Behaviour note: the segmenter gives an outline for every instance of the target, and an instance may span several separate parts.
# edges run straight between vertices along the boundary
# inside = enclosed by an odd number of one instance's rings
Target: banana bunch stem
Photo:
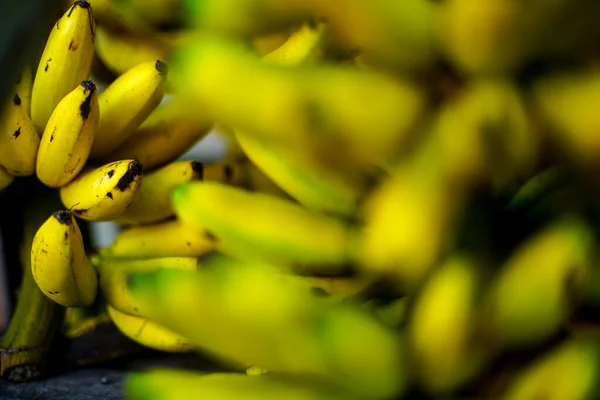
[[[23,239],[20,250],[20,261],[23,273],[21,285],[18,294],[18,300],[9,327],[0,341],[0,378],[12,381],[29,381],[40,377],[48,360],[53,341],[59,330],[65,309],[44,295],[35,283],[30,266],[30,258],[31,246],[35,233],[50,212],[56,208],[58,203],[57,194],[51,191],[42,190],[29,197],[36,200],[29,201],[25,206],[24,217],[24,230]]]

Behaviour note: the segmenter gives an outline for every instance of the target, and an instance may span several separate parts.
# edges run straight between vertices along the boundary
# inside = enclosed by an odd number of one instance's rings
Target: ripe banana
[[[424,289],[418,296],[409,327],[411,348],[418,370],[418,379],[428,392],[437,395],[451,392],[471,378],[481,369],[483,359],[480,348],[474,348],[472,340],[475,320],[475,296],[478,285],[477,271],[473,261],[463,256],[455,255],[443,264],[426,283]]]
[[[139,272],[151,272],[162,268],[188,270],[193,271],[197,270],[200,266],[198,258],[192,257],[161,257],[163,258],[143,259],[101,259],[95,264],[99,274],[99,280],[100,290],[103,297],[107,304],[121,312],[130,315],[142,317],[149,315],[149,311],[145,309],[145,304],[134,301],[129,294],[127,287],[127,277],[130,273]]]
[[[0,166],[4,167],[11,175],[18,176],[27,176],[35,174],[35,166],[38,149],[40,142],[40,136],[23,106],[21,98],[17,91],[10,99],[8,103],[4,106],[0,121]]]
[[[61,187],[72,181],[84,167],[89,155],[95,135],[99,117],[99,110],[96,87],[92,81],[88,80],[83,82],[60,101],[51,116],[47,124],[39,146],[36,165],[36,173],[39,180],[49,187]]]
[[[168,69],[167,65],[160,61],[153,61],[140,64],[121,75],[100,94],[98,99],[100,106],[100,117],[96,136],[91,153],[91,157],[96,160],[106,156],[127,140],[158,105],[161,101],[164,93],[164,83]]]
[[[254,259],[287,265],[299,264],[304,265],[323,265],[325,269],[332,271],[341,269],[348,260],[350,241],[350,228],[338,220],[311,212],[298,205],[280,198],[258,193],[254,193],[215,182],[191,182],[177,188],[173,193],[172,204],[179,219],[201,232],[206,230],[216,237],[219,250],[249,259]]]
[[[33,85],[31,100],[31,117],[38,131],[43,132],[47,122],[55,108],[62,98],[72,91],[83,81],[88,80],[94,53],[95,22],[90,5],[86,0],[80,0],[75,2],[55,24],[49,37],[40,60]]]
[[[65,307],[83,307],[91,305],[96,296],[98,283],[96,272],[86,255],[80,230],[75,219],[70,211],[60,211],[53,214],[39,229],[34,237],[31,252],[31,267],[33,276],[40,290],[48,297],[57,303]]]
[[[0,166],[0,190],[3,190],[9,186],[14,180],[14,176],[8,173],[4,168]]]
[[[125,314],[120,312],[109,305],[106,306],[108,314],[113,323],[123,334],[141,345],[161,351],[180,353],[187,352],[193,349],[189,341],[176,333],[169,330],[150,320]]]
[[[170,257],[198,257],[215,249],[215,240],[209,233],[199,231],[188,226],[176,219],[159,223],[128,228],[119,232],[110,246],[100,250],[102,256],[108,258],[134,258],[138,259],[145,258]]]
[[[65,186],[60,188],[60,196],[64,206],[71,210],[79,218],[92,221],[105,221],[114,219],[121,215],[133,201],[142,181],[142,165],[134,160],[123,160],[104,165],[96,169],[86,168],[73,180]]]
[[[485,305],[488,332],[500,346],[511,348],[521,348],[528,345],[533,345],[550,337],[561,327],[570,312],[573,299],[570,294],[579,292],[588,278],[592,267],[592,234],[586,223],[575,217],[563,217],[529,239],[518,248],[502,268],[486,294]]]
[[[106,66],[115,74],[120,75],[132,68],[140,64],[158,60],[165,59],[167,55],[167,49],[158,42],[148,37],[144,37],[128,33],[120,33],[98,26],[96,34],[95,48],[97,55]]]
[[[577,339],[572,337],[536,360],[513,377],[505,391],[499,398],[506,400],[522,400],[540,398],[551,400],[574,399],[586,400],[596,398],[598,391],[598,377],[600,373],[600,349],[597,342],[594,338]]]
[[[146,171],[150,171],[167,163],[175,160],[186,152],[197,142],[209,133],[211,124],[202,115],[188,116],[183,114],[181,101],[176,98],[167,103],[159,105],[142,124],[139,129],[106,158],[112,160],[131,158],[138,160],[143,164]]]
[[[155,370],[130,375],[126,383],[125,390],[128,396],[132,398],[147,399],[154,397],[164,400],[189,399],[203,398],[215,400],[232,400],[236,399],[259,400],[277,400],[281,399],[300,400],[357,400],[352,396],[345,396],[322,387],[308,384],[302,385],[275,379],[269,376],[251,376],[239,373],[211,373],[207,374],[182,370],[154,369]]]

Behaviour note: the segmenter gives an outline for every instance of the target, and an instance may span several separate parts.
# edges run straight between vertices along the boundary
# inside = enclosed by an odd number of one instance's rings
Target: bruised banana
[[[36,159],[40,142],[40,135],[36,130],[32,121],[28,114],[21,99],[21,95],[18,90],[20,85],[18,85],[12,98],[6,103],[3,109],[0,121],[0,166],[4,167],[11,175],[18,176],[29,176],[35,174],[35,169]]]
[[[238,373],[212,373],[206,374],[182,370],[155,369],[150,371],[131,374],[128,378],[125,387],[125,391],[130,398],[143,399],[158,398],[162,400],[168,400],[202,398],[217,400],[232,400],[236,399],[257,400],[277,400],[281,399],[300,400],[355,400],[354,396],[344,396],[323,388],[276,380],[268,376],[250,376]]]
[[[144,224],[156,222],[167,219],[175,215],[171,205],[171,192],[179,185],[196,180],[219,181],[231,184],[234,179],[242,175],[235,166],[218,164],[212,165],[205,164],[195,161],[176,161],[162,168],[145,175],[141,186],[133,202],[121,216],[114,221],[123,225],[138,224]]]
[[[9,186],[14,181],[15,177],[7,172],[4,168],[0,166],[0,191],[3,190]]]
[[[142,165],[134,160],[123,160],[104,165],[95,169],[85,169],[73,180],[65,186],[60,188],[60,196],[64,206],[71,210],[79,218],[91,221],[106,221],[114,219],[121,215],[133,201],[142,181]]]
[[[36,173],[39,180],[46,185],[54,188],[64,186],[75,178],[84,167],[90,152],[95,135],[99,117],[99,110],[96,87],[92,81],[88,80],[83,82],[75,89],[61,100],[52,114],[47,124],[39,146],[36,165]]]
[[[101,256],[107,258],[135,258],[180,257],[198,257],[215,249],[215,240],[207,231],[202,232],[185,224],[177,219],[164,222],[127,228],[119,232],[111,245],[100,250]]]
[[[100,115],[96,136],[92,148],[90,158],[97,160],[107,156],[130,137],[142,123],[161,102],[164,92],[164,83],[168,69],[167,65],[157,60],[140,64],[121,75],[114,81],[99,95]]]
[[[144,346],[161,351],[177,353],[187,352],[192,350],[192,345],[188,340],[150,320],[125,314],[120,312],[107,304],[107,311],[110,318],[119,331],[132,340]]]
[[[552,336],[563,324],[576,298],[571,297],[571,293],[578,293],[589,277],[592,266],[591,254],[593,243],[591,231],[585,222],[575,217],[564,217],[530,238],[516,250],[499,272],[491,287],[486,293],[485,303],[487,319],[486,327],[490,330],[490,334],[500,346],[507,348],[520,348],[538,343]]]
[[[31,100],[33,81],[33,73],[31,65],[26,65],[22,71],[16,86],[16,93],[19,97],[21,104],[21,106],[24,110],[27,116],[31,118]]]
[[[139,272],[151,272],[162,268],[187,270],[196,271],[200,266],[198,258],[194,257],[161,257],[163,258],[143,259],[101,259],[97,262],[96,267],[98,271],[100,291],[106,303],[122,313],[135,316],[143,317],[149,315],[148,311],[144,309],[144,303],[137,302],[132,299],[127,289],[127,277],[130,273]]]
[[[209,133],[211,124],[202,115],[192,117],[181,114],[182,103],[176,98],[167,103],[159,105],[142,124],[138,130],[133,134],[106,158],[110,160],[115,160],[131,158],[139,161],[144,167],[146,171],[150,171],[176,159],[185,153],[197,142]]]
[[[80,0],[75,2],[55,24],[49,37],[40,60],[33,85],[31,100],[31,117],[38,131],[43,132],[47,122],[55,108],[62,98],[72,91],[82,82],[89,78],[94,52],[95,23],[90,4],[84,0]]]
[[[350,240],[350,228],[336,219],[311,212],[296,204],[280,198],[260,193],[256,193],[214,182],[191,182],[177,188],[173,193],[173,206],[179,219],[200,231],[206,230],[217,238],[217,247],[224,252],[264,261],[269,261],[286,265],[295,264],[304,265],[308,264],[327,265],[323,268],[335,270],[343,267],[348,260]]]
[[[100,26],[97,29],[95,45],[97,55],[104,64],[115,74],[120,75],[132,68],[140,64],[166,58],[167,54],[167,49],[156,41],[150,38],[128,33],[118,33]]]
[[[86,255],[80,230],[73,216],[70,211],[60,211],[53,214],[39,229],[34,237],[31,252],[31,265],[33,277],[41,291],[48,297],[57,303],[65,307],[83,307],[91,305],[96,297],[98,282],[96,272]]]

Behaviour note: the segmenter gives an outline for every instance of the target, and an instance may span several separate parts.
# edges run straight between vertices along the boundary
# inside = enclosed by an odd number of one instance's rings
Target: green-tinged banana
[[[196,272],[168,270],[163,269],[152,273],[131,275],[128,283],[131,294],[136,302],[145,303],[152,312],[150,319],[188,338],[197,346],[238,365],[258,365],[274,374],[281,373],[317,377],[336,385],[359,397],[380,398],[393,398],[401,393],[407,384],[403,342],[398,336],[369,317],[356,306],[322,301],[306,291],[305,286],[289,281],[282,281],[269,270],[230,259],[214,258]]]
[[[152,223],[167,219],[175,215],[171,205],[171,193],[173,189],[181,184],[195,180],[202,179],[202,164],[195,161],[176,161],[150,173],[145,174],[141,186],[136,195],[134,200],[124,213],[117,218],[115,222],[125,225]]]
[[[265,63],[272,63],[276,65],[285,65],[292,66],[315,63],[322,55],[322,48],[326,30],[326,25],[322,22],[314,25],[306,23],[301,25],[298,29],[291,33],[285,42],[262,58]]]
[[[418,296],[409,324],[410,348],[418,370],[418,379],[427,392],[438,395],[450,393],[481,370],[483,359],[482,349],[474,346],[475,299],[478,282],[477,270],[472,260],[462,256],[452,256],[427,281],[423,290]]]
[[[133,34],[114,31],[98,26],[97,31],[95,45],[97,55],[108,68],[115,74],[120,75],[132,68],[140,64],[153,61],[165,59],[167,54],[167,48],[161,45],[158,41],[151,38]]]
[[[408,306],[408,299],[404,297],[382,302],[378,299],[369,300],[361,305],[379,320],[383,324],[391,328],[399,328],[404,322],[406,318]]]
[[[367,270],[393,274],[404,286],[412,287],[420,282],[439,260],[452,242],[455,222],[462,209],[463,194],[454,187],[450,188],[444,180],[434,158],[425,157],[420,164],[410,162],[401,166],[370,195],[365,202],[363,210],[365,223],[354,253],[360,265]]]
[[[552,134],[551,138],[557,147],[566,150],[571,159],[586,166],[597,164],[597,156],[600,152],[600,141],[595,133],[600,129],[600,118],[594,110],[593,103],[596,94],[600,88],[600,68],[584,70],[546,76],[538,81],[533,88],[533,97],[535,106],[547,125],[547,131]]]
[[[593,242],[590,229],[586,223],[575,217],[563,217],[522,244],[505,264],[487,292],[485,302],[486,328],[488,332],[500,346],[517,348],[535,344],[552,336],[565,321],[576,301],[574,294],[580,292],[589,276],[592,265],[591,252]]]
[[[203,117],[201,112],[194,116],[187,116],[181,112],[183,107],[180,101],[176,98],[167,103],[159,105],[142,124],[139,129],[106,158],[112,160],[131,158],[138,160],[143,164],[147,172],[175,160],[186,152],[196,143],[209,133],[212,124]]]
[[[76,221],[70,211],[60,211],[53,214],[38,230],[33,241],[31,253],[31,265],[32,273],[39,288],[44,294],[57,303],[65,307],[82,307],[91,305],[96,296],[98,284],[96,271],[87,257],[85,251],[82,236]]]
[[[23,103],[17,91],[5,105],[3,109],[0,121],[0,166],[4,167],[11,175],[18,176],[27,176],[35,174],[35,166],[38,149],[40,142],[40,135],[36,130],[32,121],[23,107]]]
[[[73,180],[66,185],[60,188],[60,196],[64,206],[71,210],[79,218],[92,221],[105,221],[114,219],[121,215],[133,201],[141,184],[143,169],[141,164],[134,160],[124,160],[110,163],[94,169],[90,168],[84,170]]]
[[[182,370],[156,369],[149,371],[135,373],[129,376],[126,382],[125,389],[128,398],[142,400],[167,400],[204,398],[214,400],[231,400],[235,399],[256,400],[277,400],[281,399],[292,400],[354,400],[354,395],[346,396],[318,386],[304,385],[274,379],[267,376],[250,376],[238,373],[211,373],[207,374]]]
[[[15,179],[13,175],[9,174],[4,168],[0,166],[0,190],[2,190],[8,187],[14,180]]]
[[[598,380],[600,373],[600,349],[596,339],[569,339],[547,353],[519,372],[509,383],[506,389],[499,398],[506,400],[527,400],[536,399],[559,400],[565,399],[580,400],[590,400],[597,397],[599,387]]]
[[[249,366],[246,370],[246,375],[251,376],[258,376],[263,375],[269,371],[265,369],[258,366]]]
[[[301,265],[316,264],[332,270],[341,269],[348,260],[350,241],[350,228],[336,219],[309,211],[290,201],[265,194],[252,192],[215,182],[191,182],[177,188],[173,193],[173,206],[178,217],[185,223],[201,231],[206,230],[216,237],[218,249],[227,253],[285,265],[297,264]]]
[[[94,310],[92,305],[92,308],[80,307],[71,307],[66,309],[64,324],[64,333],[67,338],[72,339],[78,338],[90,333],[101,326],[111,322],[105,309],[99,312]]]
[[[108,314],[113,323],[123,334],[141,345],[154,349],[162,351],[177,353],[187,352],[192,350],[192,345],[187,339],[161,326],[153,321],[144,318],[128,315],[120,312],[109,305],[107,307]]]
[[[49,119],[41,139],[36,162],[36,173],[39,180],[49,187],[62,187],[74,179],[84,167],[89,155],[95,135],[99,117],[99,110],[96,87],[92,81],[88,80],[83,82],[60,101]]]
[[[131,297],[127,289],[127,277],[130,273],[139,272],[151,272],[162,268],[187,270],[196,271],[200,266],[198,258],[194,257],[162,257],[164,258],[144,259],[100,259],[97,263],[96,267],[98,271],[100,279],[100,291],[105,301],[112,307],[123,313],[130,315],[143,317],[151,314],[144,307],[144,303],[136,303]]]
[[[100,117],[96,136],[91,153],[92,159],[99,159],[106,156],[117,148],[130,137],[161,101],[164,93],[164,82],[166,78],[168,69],[167,65],[160,61],[152,61],[137,65],[121,75],[114,81],[99,95]]]
[[[164,222],[128,228],[119,232],[110,246],[100,250],[102,256],[108,258],[138,258],[177,257],[198,257],[215,249],[215,240],[207,231],[202,232],[183,223],[177,219]]]
[[[175,26],[180,25],[183,20],[184,0],[130,0],[131,8],[142,18],[154,26]]]
[[[31,117],[38,131],[43,132],[47,122],[55,108],[62,98],[72,91],[83,81],[88,80],[94,53],[95,22],[90,5],[86,0],[80,0],[75,2],[55,24],[49,37],[40,60],[33,85],[31,100]]]
[[[31,98],[33,82],[33,71],[31,65],[26,65],[22,71],[16,86],[16,93],[19,97],[21,104],[21,106],[29,118],[31,115]]]
[[[99,24],[115,31],[122,31],[146,35],[150,35],[154,33],[154,29],[132,8],[129,1],[99,0],[89,0],[94,10],[94,15]]]

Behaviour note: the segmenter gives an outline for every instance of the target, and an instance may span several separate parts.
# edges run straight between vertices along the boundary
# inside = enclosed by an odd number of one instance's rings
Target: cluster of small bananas
[[[578,320],[578,311],[597,302],[596,207],[595,170],[600,147],[600,115],[593,109],[599,88],[600,72],[595,60],[598,6],[582,0],[526,3],[503,0],[405,0],[357,0],[340,5],[338,0],[189,0],[183,14],[176,0],[114,2],[93,0],[97,28],[88,3],[78,0],[54,26],[33,83],[30,121],[26,111],[29,97],[23,79],[9,108],[11,124],[2,135],[11,150],[0,155],[0,162],[11,175],[23,168],[5,161],[30,149],[28,169],[48,186],[59,187],[65,210],[55,212],[37,231],[31,247],[31,272],[45,296],[72,310],[103,300],[110,320],[127,336],[148,347],[168,351],[202,351],[239,372],[206,374],[189,371],[158,370],[131,375],[125,390],[131,399],[233,398],[289,399],[394,399],[412,395],[500,397],[510,399],[592,399],[597,391],[600,372],[600,337]],[[175,159],[207,133],[211,124],[231,142],[230,164],[205,165]],[[88,258],[75,218],[91,221],[111,220],[125,226],[112,244]],[[99,62],[117,76],[100,95],[88,80],[95,49]],[[159,107],[165,91],[174,97]],[[170,71],[160,62],[169,53]],[[497,222],[491,211],[511,221]],[[184,14],[187,28],[176,28]]]

